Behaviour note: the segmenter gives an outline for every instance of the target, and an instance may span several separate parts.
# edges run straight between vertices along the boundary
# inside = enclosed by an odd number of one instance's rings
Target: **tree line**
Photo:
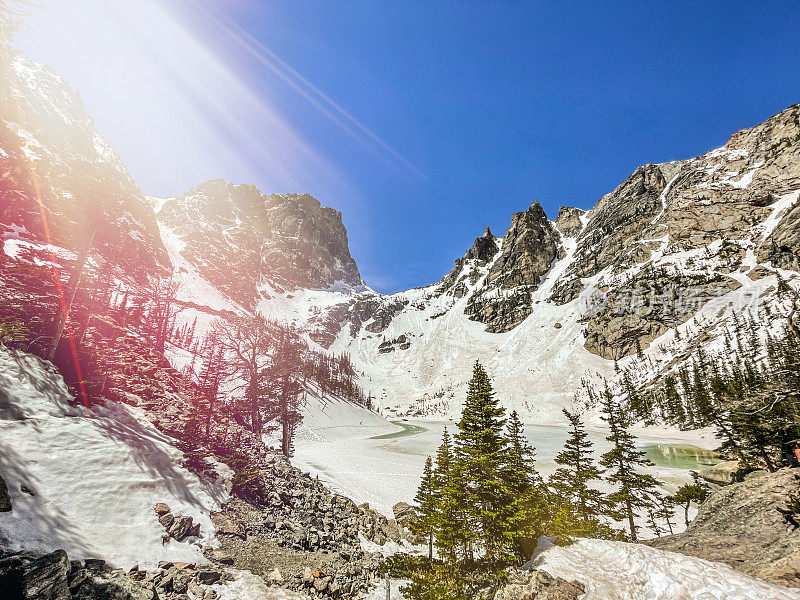
[[[24,248],[14,260],[5,260],[0,269],[4,292],[0,307],[0,341],[7,345],[24,349],[56,363],[74,394],[88,407],[105,399],[126,401],[130,392],[146,399],[160,397],[165,401],[170,395],[168,389],[177,390],[200,425],[192,435],[195,447],[208,439],[213,419],[233,418],[256,434],[279,432],[282,453],[291,456],[293,436],[301,419],[300,408],[308,389],[323,397],[338,397],[372,408],[372,398],[356,384],[356,373],[347,354],[333,355],[313,350],[293,325],[275,322],[258,315],[226,313],[215,318],[208,329],[209,316],[201,315],[202,327],[184,314],[194,307],[179,300],[180,283],[171,277],[149,277],[136,281],[102,260],[89,261],[86,251],[44,276],[38,250]],[[189,364],[180,372],[173,370],[167,357],[170,353],[189,354]]]
[[[772,471],[792,460],[791,445],[800,438],[800,335],[795,320],[799,300],[796,291],[779,278],[779,293],[791,299],[792,307],[788,316],[775,315],[766,305],[762,310],[762,321],[750,313],[742,315],[733,313],[731,325],[726,328],[721,352],[710,356],[702,347],[695,350],[690,358],[649,388],[639,390],[632,384],[627,372],[622,373],[622,399],[629,420],[660,421],[688,429],[710,426],[714,428],[724,454],[740,461],[743,470],[761,468]],[[769,323],[777,319],[784,322],[783,326],[777,334],[770,333]]]

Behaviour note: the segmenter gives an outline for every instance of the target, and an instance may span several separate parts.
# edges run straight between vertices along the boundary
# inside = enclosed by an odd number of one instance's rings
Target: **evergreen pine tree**
[[[709,492],[708,486],[700,481],[697,473],[693,471],[693,483],[683,485],[668,499],[673,503],[684,507],[684,513],[685,525],[689,526],[689,519],[688,512],[692,502],[699,504],[705,500]]]
[[[623,415],[607,386],[602,398],[603,419],[609,424],[610,432],[606,439],[612,444],[612,448],[601,456],[600,463],[607,471],[606,480],[616,488],[608,497],[614,508],[611,516],[628,521],[629,533],[632,540],[637,542],[637,528],[634,520],[638,510],[652,510],[656,505],[658,481],[650,475],[637,470],[654,464],[645,457],[645,452],[636,449],[634,437],[627,429]]]
[[[457,563],[459,556],[464,559],[467,555],[471,538],[469,530],[465,504],[465,495],[459,467],[456,463],[451,438],[446,427],[443,433],[442,441],[437,451],[433,480],[435,492],[438,499],[436,516],[433,522],[435,545],[445,559],[452,565]]]
[[[413,532],[416,535],[427,538],[428,544],[429,560],[432,559],[433,541],[433,535],[435,520],[437,513],[437,508],[438,499],[432,459],[429,455],[426,460],[420,485],[414,499],[417,506],[418,520],[414,523]]]
[[[509,487],[519,491],[537,483],[540,479],[535,467],[535,449],[530,445],[525,436],[523,425],[516,410],[510,414],[507,426],[508,436],[508,455],[506,468],[508,473]]]
[[[466,491],[466,509],[471,520],[475,525],[475,533],[486,558],[494,560],[507,558],[512,552],[510,541],[513,535],[512,526],[512,495],[504,476],[508,459],[508,440],[504,435],[505,412],[495,397],[489,376],[481,365],[476,362],[470,382],[461,418],[458,424],[459,431],[456,437],[456,453],[457,473]]]
[[[506,487],[512,498],[510,518],[510,536],[514,551],[519,558],[527,558],[535,548],[540,536],[544,534],[543,526],[549,519],[550,508],[548,498],[548,491],[542,479],[535,468],[535,450],[528,442],[525,436],[523,425],[516,411],[512,411],[507,424],[508,438],[508,456],[505,471]]]
[[[656,519],[662,519],[670,535],[674,534],[673,525],[674,514],[675,508],[675,504],[670,496],[660,495],[658,498],[658,502],[657,506],[653,512]]]
[[[556,464],[561,465],[549,479],[550,486],[555,496],[564,500],[573,507],[579,518],[586,521],[595,520],[606,511],[607,505],[603,493],[589,485],[592,481],[600,481],[603,471],[592,462],[593,444],[589,439],[578,413],[571,413],[564,408],[563,412],[570,424],[569,436],[565,443],[564,448],[555,458]]]

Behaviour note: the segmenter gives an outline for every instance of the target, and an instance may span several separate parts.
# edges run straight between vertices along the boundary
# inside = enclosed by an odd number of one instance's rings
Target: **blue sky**
[[[201,0],[173,0],[163,12],[111,12],[103,2],[89,35],[85,19],[57,13],[33,16],[36,32],[23,32],[18,43],[28,55],[53,65],[80,91],[101,132],[108,137],[148,195],[174,195],[212,176],[257,185],[264,191],[305,191],[343,212],[353,254],[368,284],[385,292],[431,283],[448,271],[488,223],[497,236],[509,226],[511,214],[539,200],[552,218],[561,204],[588,208],[641,164],[695,156],[724,143],[735,130],[755,124],[800,99],[800,2],[661,3],[331,2],[233,0],[222,5]],[[87,11],[93,0],[75,0]],[[71,34],[69,48],[58,39]]]

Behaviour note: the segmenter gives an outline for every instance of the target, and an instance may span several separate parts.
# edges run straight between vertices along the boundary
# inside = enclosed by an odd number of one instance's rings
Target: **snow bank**
[[[221,483],[202,483],[195,475],[178,466],[182,454],[147,421],[141,410],[113,403],[89,413],[82,407],[71,407],[64,381],[51,365],[31,355],[0,348],[0,470],[8,485],[14,511],[0,514],[0,546],[45,551],[63,548],[74,558],[99,557],[116,566],[128,568],[136,564],[143,568],[154,567],[161,560],[201,562],[199,543],[213,543],[209,512],[218,509],[226,494]],[[163,530],[152,508],[156,502],[166,502],[175,514],[191,515],[202,526],[198,545],[173,541],[162,546]],[[22,492],[23,485],[33,493]]]
[[[307,595],[273,586],[267,586],[261,578],[248,571],[237,571],[234,580],[223,584],[213,585],[212,589],[216,591],[220,600],[305,600],[309,598]]]
[[[364,596],[362,600],[386,600],[386,585],[384,580],[380,580],[378,584]],[[405,600],[405,597],[399,589],[410,583],[410,580],[401,580],[391,579],[390,584],[391,600]]]
[[[554,547],[542,553],[536,563],[537,567],[569,581],[578,580],[586,586],[585,600],[800,600],[800,589],[776,586],[740,573],[725,565],[675,553],[658,550],[644,545],[610,541],[582,539],[568,547]]]

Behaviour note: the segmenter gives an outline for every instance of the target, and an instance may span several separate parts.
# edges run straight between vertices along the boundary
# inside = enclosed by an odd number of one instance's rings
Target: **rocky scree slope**
[[[207,584],[238,577],[241,569],[249,569],[271,584],[332,598],[348,597],[369,590],[386,542],[398,543],[411,536],[394,521],[327,490],[319,481],[301,472],[226,413],[218,414],[202,448],[191,440],[193,409],[180,395],[166,394],[157,386],[137,385],[137,394],[129,393],[125,403],[109,401],[93,408],[93,416],[75,405],[53,365],[25,353],[0,348],[5,377],[0,377],[0,429],[12,435],[0,445],[0,471],[13,493],[0,497],[4,512],[0,513],[0,545],[11,558],[0,560],[0,581],[22,588],[39,586],[37,561],[43,553],[61,552],[46,559],[49,585],[71,590],[42,598],[108,597],[97,592],[98,587],[126,588],[113,597],[173,598],[184,600],[188,583]],[[231,462],[231,448],[249,464],[249,476],[260,483],[261,495],[240,497],[233,473],[212,459]],[[66,562],[65,548],[73,559],[106,559],[113,567],[131,569],[122,579],[95,560],[101,581],[83,581],[91,566]],[[190,465],[189,452],[203,451],[205,466]],[[154,373],[154,380],[163,381],[169,373]],[[129,538],[136,544],[119,544]],[[181,573],[170,572],[174,564]]]

